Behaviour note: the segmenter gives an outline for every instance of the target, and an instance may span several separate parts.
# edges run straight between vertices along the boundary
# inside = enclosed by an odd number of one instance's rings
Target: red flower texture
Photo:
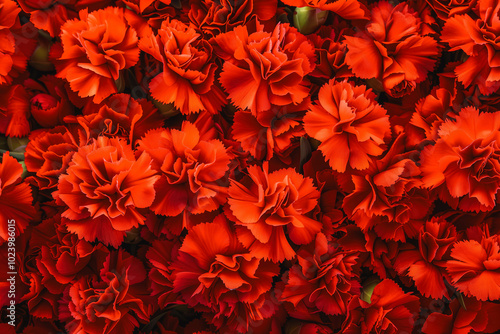
[[[0,88],[0,132],[10,137],[26,137],[30,132],[30,128],[31,128],[29,120],[30,116],[30,105],[29,103],[30,97],[24,86],[19,84],[20,85],[4,86],[5,89]]]
[[[446,276],[446,261],[449,257],[450,250],[457,238],[455,227],[442,218],[432,218],[423,225],[418,236],[418,249],[412,247],[408,250],[403,250],[399,253],[393,267],[401,274],[407,273],[415,282],[417,288],[423,296],[427,296],[435,299],[439,299],[445,297],[449,299],[449,297],[444,280]]]
[[[350,300],[354,294],[359,294],[359,284],[353,267],[357,264],[357,252],[343,250],[334,246],[333,242],[329,242],[324,234],[320,233],[316,237],[315,242],[301,248],[297,253],[298,264],[293,265],[289,272],[285,287],[281,295],[281,300],[292,302],[295,308],[305,306],[308,313],[314,313],[320,311],[329,315],[346,314]]]
[[[450,51],[461,50],[467,54],[467,60],[454,69],[459,81],[463,83],[466,88],[476,84],[482,94],[487,95],[497,91],[500,87],[500,51],[498,51],[500,45],[496,37],[500,28],[500,22],[498,18],[500,11],[500,4],[495,0],[478,0],[478,4],[474,8],[474,18],[469,15],[456,15],[448,19],[445,24],[442,31],[441,40],[450,46]]]
[[[17,0],[23,11],[30,14],[30,21],[39,29],[47,31],[51,37],[59,37],[61,26],[68,20],[74,19],[78,17],[78,11],[85,8],[96,9],[104,7],[112,1],[107,0],[103,1],[91,0],[82,1],[72,0]]]
[[[219,216],[211,223],[203,223],[195,226],[188,233],[173,264],[174,286],[174,292],[179,292],[185,302],[201,311],[214,313],[214,319],[225,322],[234,317],[244,317],[248,312],[250,319],[255,321],[263,319],[263,311],[256,306],[262,306],[263,295],[271,289],[273,277],[279,274],[279,268],[277,264],[257,258],[239,242],[234,231],[229,225],[224,216]],[[237,332],[246,333],[248,329],[248,322],[239,324]]]
[[[37,186],[41,190],[53,189],[57,186],[59,176],[65,173],[71,161],[74,152],[76,152],[82,143],[64,126],[60,126],[50,129],[44,129],[33,131],[30,135],[28,144],[25,153],[25,163],[28,171],[36,174],[27,178],[30,183]]]
[[[153,243],[152,247],[148,250],[146,256],[151,264],[151,269],[149,272],[149,276],[151,283],[152,296],[156,296],[158,299],[158,305],[161,309],[165,308],[168,304],[178,302],[179,297],[177,293],[173,293],[174,285],[174,280],[172,263],[178,252],[179,244],[168,240],[157,239]]]
[[[250,111],[238,110],[234,116],[234,122],[232,126],[232,132],[233,138],[239,142],[243,150],[247,151],[258,160],[270,160],[273,156],[277,155],[283,160],[290,160],[289,153],[299,145],[299,141],[293,139],[303,136],[305,132],[300,121],[304,112],[309,106],[309,99],[305,99],[304,102],[296,106],[292,105],[288,107],[274,107],[270,110],[261,112],[254,116]]]
[[[204,138],[194,124],[184,121],[180,130],[174,129],[159,129],[148,132],[139,142],[138,151],[148,153],[152,158],[152,166],[162,176],[155,185],[156,197],[150,208],[157,214],[164,215],[171,217],[179,216],[180,224],[176,220],[172,220],[170,228],[172,233],[179,235],[184,227],[190,228],[188,213],[196,215],[217,210],[220,206],[226,202],[227,186],[227,175],[231,158],[222,142],[216,139]]]
[[[33,200],[30,186],[24,182],[21,177],[23,170],[22,166],[16,160],[7,153],[3,153],[0,165],[0,216],[1,220],[0,229],[0,244],[9,239],[10,232],[15,232],[15,237],[22,233],[30,221],[35,217],[36,213],[35,209],[32,205]],[[14,231],[9,228],[9,221],[14,221]]]
[[[144,266],[139,259],[119,251],[109,255],[100,274],[100,279],[95,276],[87,276],[83,277],[73,284],[68,285],[63,298],[60,302],[59,313],[60,320],[65,323],[66,330],[71,334],[81,333],[98,334],[111,334],[132,333],[139,325],[139,321],[143,323],[149,319],[149,311],[143,300],[144,296],[140,294],[144,282],[147,276]]]
[[[352,76],[352,72],[349,69],[345,61],[345,55],[347,51],[347,46],[339,41],[343,39],[346,30],[334,29],[328,26],[322,26],[316,33],[307,36],[314,45],[316,49],[317,57],[316,69],[309,75],[327,80],[333,77],[339,78]]]
[[[192,23],[202,32],[205,38],[209,39],[223,33],[230,31],[239,26],[243,26],[248,23],[251,19],[256,18],[261,22],[273,19],[276,15],[278,2],[277,0],[246,0],[242,1],[228,0],[217,1],[209,0],[207,1],[197,0],[195,1],[190,1],[189,18]]]
[[[450,303],[451,314],[446,314],[434,312],[429,315],[426,320],[422,329],[422,333],[430,334],[453,333],[497,333],[500,329],[500,322],[498,316],[500,312],[500,304],[479,301],[473,298],[463,297],[463,303],[464,307],[461,306],[457,298]]]
[[[407,4],[402,3],[394,7],[389,2],[381,1],[371,9],[372,18],[363,31],[358,32],[355,36],[346,36],[345,40],[348,50],[345,60],[356,76],[365,79],[374,78],[381,81],[384,91],[393,97],[400,97],[414,90],[417,84],[425,80],[427,73],[433,69],[439,54],[437,41],[429,36],[425,36],[421,31],[425,26],[417,14],[410,9]]]
[[[106,136],[112,138],[123,138],[133,145],[135,141],[144,135],[150,130],[154,129],[162,125],[164,119],[153,104],[145,99],[134,100],[129,94],[115,94],[103,100],[98,106],[89,102],[83,111],[84,116],[69,116],[65,118],[65,121],[71,128],[74,123],[77,129],[73,130],[78,132],[78,137],[88,141],[99,136]]]
[[[282,2],[288,5],[298,7],[310,7],[333,12],[337,14],[347,20],[361,20],[367,18],[366,7],[361,3],[357,0],[347,0],[343,1],[327,0],[283,0]]]
[[[145,153],[140,155],[136,160],[133,150],[123,140],[100,137],[88,145],[82,147],[73,155],[72,160],[64,175],[60,175],[58,189],[53,195],[57,203],[66,208],[62,215],[62,221],[69,231],[88,241],[98,240],[106,244],[116,247],[122,243],[125,232],[144,223],[144,218],[139,209],[148,207],[153,203],[155,196],[154,184],[160,178],[151,167],[151,158]]]
[[[498,145],[500,138],[500,112],[490,113],[481,113],[473,107],[468,107],[461,110],[454,120],[449,119],[440,127],[438,132],[439,138],[434,146],[427,146],[421,153],[421,167],[424,186],[437,189],[440,197],[454,208],[458,207],[464,211],[490,211],[496,204],[496,194],[500,186],[500,164],[499,159],[500,149]]]
[[[342,332],[347,334],[362,333],[392,334],[397,333],[411,333],[420,308],[419,297],[406,293],[393,281],[389,279],[386,279],[375,286],[369,304],[355,296],[349,306],[349,313]]]
[[[478,0],[426,0],[430,7],[434,10],[437,15],[441,20],[445,20],[454,16],[458,14],[464,14],[472,10],[477,4]]]
[[[111,94],[118,92],[117,81],[120,77],[120,71],[132,67],[139,59],[138,39],[135,30],[129,26],[123,15],[123,10],[112,7],[88,13],[87,9],[79,11],[79,19],[67,21],[61,28],[61,37],[63,52],[56,67],[58,71],[56,76],[67,80],[70,84],[71,89],[81,97],[93,97],[94,103],[99,103]]]
[[[66,284],[77,281],[80,277],[97,273],[97,269],[104,261],[109,252],[107,248],[102,244],[93,245],[82,239],[78,239],[77,235],[67,232],[65,227],[60,224],[60,216],[57,216],[57,225],[50,219],[37,226],[40,231],[42,228],[47,232],[52,232],[53,236],[49,242],[45,242],[41,247],[41,251],[37,261],[37,267],[43,276],[42,283],[51,293],[58,294],[63,292]],[[51,224],[54,226],[46,226]]]
[[[386,110],[375,101],[375,94],[364,86],[354,86],[347,81],[337,82],[331,80],[320,88],[317,102],[311,106],[310,110],[304,117],[304,127],[308,135],[320,141],[319,149],[334,171],[345,172],[348,165],[352,168],[360,170],[368,169],[370,158],[380,156],[385,150],[384,142],[390,135],[390,125]]]
[[[12,80],[25,71],[27,65],[27,61],[31,55],[36,45],[35,41],[29,37],[34,31],[32,24],[21,25],[18,14],[22,11],[13,0],[0,0],[0,85],[7,84],[12,84]]]
[[[255,117],[261,111],[271,110],[272,105],[285,106],[292,104],[297,105],[309,96],[309,83],[305,77],[314,69],[315,55],[313,46],[307,39],[294,28],[286,24],[278,23],[272,32],[264,31],[264,26],[257,21],[254,25],[240,26],[231,31],[216,37],[217,53],[225,61],[219,80],[234,105],[242,109],[249,109]]]
[[[385,156],[379,160],[372,160],[368,169],[362,172],[356,172],[351,175],[354,186],[354,190],[349,189],[350,194],[344,198],[342,207],[350,219],[355,221],[358,226],[364,231],[373,228],[377,234],[384,239],[389,239],[405,242],[407,237],[413,238],[417,233],[431,207],[432,200],[427,192],[420,189],[421,182],[419,178],[421,171],[411,157],[415,152],[404,152],[404,145],[405,135],[400,135],[394,142]]]
[[[228,209],[225,213],[239,225],[236,230],[240,242],[249,249],[258,258],[270,259],[274,262],[280,262],[294,257],[296,253],[291,246],[285,234],[285,227],[291,241],[297,244],[306,244],[314,240],[315,235],[320,232],[323,224],[307,216],[317,205],[320,194],[313,184],[312,179],[304,177],[291,168],[279,170],[269,173],[268,161],[261,167],[255,165],[248,167],[248,176],[239,182],[232,179],[228,194]]]
[[[172,103],[184,114],[196,113],[204,109],[215,115],[225,102],[225,97],[222,91],[215,83],[215,73],[217,66],[213,61],[212,46],[197,33],[193,27],[188,26],[180,21],[166,19],[156,35],[151,35],[141,38],[139,45],[142,50],[152,56],[159,62],[163,64],[163,71],[152,79],[149,85],[151,96],[162,103]]]
[[[494,236],[487,238],[485,237],[479,242],[475,240],[469,240],[458,242],[454,245],[451,251],[451,260],[447,261],[446,267],[451,279],[451,283],[460,291],[470,297],[474,297],[482,301],[488,300],[493,301],[500,299],[500,241]]]

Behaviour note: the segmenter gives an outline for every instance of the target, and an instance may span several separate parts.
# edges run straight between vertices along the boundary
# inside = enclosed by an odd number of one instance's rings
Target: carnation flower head
[[[314,69],[315,55],[314,48],[307,38],[288,24],[278,23],[272,32],[265,31],[263,25],[256,21],[251,24],[237,27],[232,31],[220,35],[215,38],[217,54],[225,61],[220,77],[220,81],[234,105],[242,109],[248,109],[254,114],[271,109],[272,105],[282,106],[301,103],[309,94],[309,83],[305,77]]]
[[[88,241],[98,240],[106,244],[116,247],[122,243],[125,232],[144,223],[145,217],[141,214],[140,209],[149,207],[153,202],[155,195],[154,183],[159,179],[156,171],[151,168],[151,158],[146,152],[136,158],[132,149],[124,140],[104,137],[99,137],[89,144],[78,149],[65,173],[59,177],[58,190],[53,193],[57,203],[67,209],[62,214],[62,221],[67,227],[69,231]]]
[[[139,141],[138,151],[148,153],[152,158],[152,166],[160,174],[160,178],[155,186],[156,196],[150,208],[157,214],[179,218],[180,222],[171,218],[170,231],[178,236],[183,229],[191,227],[188,215],[196,215],[214,211],[218,209],[220,205],[225,203],[227,194],[227,175],[231,159],[228,150],[220,140],[205,137],[194,124],[184,120],[180,129],[158,129],[150,131]]]
[[[212,46],[197,33],[193,27],[187,25],[180,21],[167,19],[162,24],[156,35],[152,34],[141,38],[139,46],[145,52],[149,54],[159,62],[163,64],[162,72],[156,75],[148,85],[153,98],[165,104],[173,103],[176,108],[183,114],[197,113],[201,110],[207,110],[214,114],[218,111],[225,102],[225,97],[222,91],[215,83],[215,72],[217,67],[213,60],[212,52]]]
[[[459,80],[466,88],[470,86],[477,85],[482,95],[487,95],[497,91],[500,87],[500,43],[496,37],[500,30],[500,21],[498,18],[500,14],[500,3],[495,0],[478,0],[471,15],[467,14],[463,15],[456,15],[447,19],[442,31],[441,40],[450,45],[450,51],[461,50],[466,53],[468,57],[466,61],[456,67],[455,72]]]
[[[429,145],[422,151],[421,160],[421,167],[424,186],[437,189],[440,198],[456,209],[457,205],[463,211],[490,211],[496,204],[496,194],[500,187],[500,164],[499,160],[500,152],[499,142],[500,138],[500,112],[490,113],[481,113],[474,107],[462,108],[459,114],[455,116],[455,120],[449,119],[442,124],[438,131],[438,139],[435,145]]]
[[[422,33],[422,23],[417,13],[413,12],[405,2],[395,6],[385,1],[379,1],[371,10],[371,19],[363,31],[359,31],[355,36],[346,36],[345,39],[348,49],[346,56],[346,62],[356,76],[365,79],[375,78],[381,82],[385,92],[394,97],[400,97],[414,90],[417,84],[425,80],[428,72],[433,70],[439,53],[437,41],[433,38]]]
[[[137,33],[127,22],[121,9],[114,7],[110,7],[89,13],[87,9],[79,11],[79,19],[69,20],[61,28],[61,38],[63,50],[56,68],[58,72],[56,76],[67,80],[70,84],[71,89],[81,97],[92,97],[95,104],[99,103],[111,94],[118,92],[117,81],[120,77],[121,70],[129,68],[136,64],[139,58],[139,52]]]
[[[231,180],[231,185],[228,192],[228,209],[225,213],[239,225],[236,230],[240,242],[251,250],[255,256],[266,259],[270,259],[275,262],[293,258],[295,254],[285,234],[286,230],[291,241],[297,244],[308,244],[322,228],[322,224],[307,216],[317,205],[320,194],[313,184],[312,179],[304,177],[291,168],[278,170],[270,173],[267,160],[262,167],[255,165],[248,167],[248,176],[241,181]]]
[[[348,165],[354,169],[362,170],[368,168],[370,157],[380,156],[385,150],[384,142],[390,134],[390,123],[386,110],[375,101],[375,94],[364,86],[355,86],[346,81],[336,82],[332,79],[320,89],[317,101],[311,106],[309,111],[304,117],[304,127],[308,135],[320,141],[319,149],[334,171],[345,172]]]

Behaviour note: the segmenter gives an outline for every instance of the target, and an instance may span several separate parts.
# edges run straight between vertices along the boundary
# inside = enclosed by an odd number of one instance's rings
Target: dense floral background
[[[119,334],[136,333],[175,334],[238,334],[421,333],[436,334],[499,333],[500,325],[500,1],[496,0],[144,0],[0,0],[0,330],[2,334],[21,333]],[[11,245],[15,243],[15,296],[8,294],[12,289],[8,264]],[[15,302],[15,322],[8,306]]]

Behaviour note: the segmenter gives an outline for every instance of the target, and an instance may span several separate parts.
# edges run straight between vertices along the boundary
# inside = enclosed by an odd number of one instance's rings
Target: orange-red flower
[[[402,3],[394,7],[389,2],[381,1],[371,9],[372,18],[363,31],[359,31],[355,36],[346,36],[345,40],[348,50],[345,60],[356,76],[365,79],[374,78],[382,82],[383,89],[389,94],[395,97],[399,97],[413,91],[418,83],[426,79],[427,73],[433,70],[438,54],[438,45],[436,40],[429,36],[424,36],[422,30],[425,26],[417,14],[410,9],[407,4]]]
[[[160,178],[151,167],[151,157],[146,153],[141,154],[136,160],[133,150],[123,140],[100,137],[88,145],[82,147],[73,155],[72,160],[64,175],[60,175],[58,189],[53,195],[58,204],[67,207],[62,216],[62,221],[67,227],[69,231],[88,241],[98,240],[106,244],[116,247],[122,243],[125,231],[144,223],[144,218],[139,209],[148,207],[152,204],[155,197],[154,183]]]
[[[451,283],[460,291],[466,295],[484,301],[488,300],[493,301],[500,299],[500,244],[498,238],[494,236],[489,238],[483,237],[481,241],[471,240],[463,241],[456,243],[451,251],[451,256],[452,260],[447,261],[446,268],[451,278]]]
[[[384,151],[384,142],[390,134],[390,125],[386,110],[375,101],[375,94],[364,86],[354,86],[346,81],[337,83],[332,80],[321,88],[316,103],[311,106],[310,110],[304,117],[304,127],[308,135],[320,141],[319,149],[323,154],[333,169],[340,172],[345,172],[348,164],[352,168],[360,170],[368,168],[370,157],[380,156]]]
[[[500,112],[490,113],[481,113],[473,107],[463,108],[455,120],[448,119],[439,129],[438,134],[439,138],[434,146],[429,145],[422,151],[421,164],[424,186],[438,189],[440,198],[455,208],[459,206],[462,211],[489,211],[496,205],[496,194],[500,187],[500,148],[499,144],[500,136]]]
[[[309,94],[309,83],[305,77],[314,69],[315,55],[314,48],[308,40],[294,28],[286,24],[278,23],[272,32],[264,31],[264,26],[257,21],[251,26],[240,26],[229,32],[216,37],[217,53],[224,61],[223,70],[220,77],[220,81],[233,103],[241,109],[248,109],[254,114],[271,109],[272,105],[284,106],[292,104],[299,105]]]
[[[0,244],[8,240],[9,236],[12,237],[11,232],[17,237],[23,231],[35,215],[35,210],[32,204],[32,198],[31,189],[28,184],[24,183],[21,177],[23,170],[22,166],[12,157],[8,153],[4,153],[0,165]],[[13,230],[9,229],[9,226],[13,226]],[[8,224],[13,221],[12,225]]]
[[[445,270],[446,264],[445,260],[448,258],[451,247],[456,240],[456,234],[455,227],[442,218],[432,218],[423,225],[418,236],[418,248],[412,248],[400,252],[394,264],[394,269],[401,274],[407,273],[415,282],[417,288],[423,296],[429,296],[434,299],[439,299],[444,297],[449,298],[443,277],[447,276]]]
[[[122,251],[110,253],[100,273],[100,278],[93,276],[83,277],[67,287],[59,309],[59,319],[65,323],[66,330],[71,334],[83,333],[96,334],[112,334],[131,333],[139,326],[139,322],[144,323],[149,320],[149,312],[146,302],[143,298],[146,294],[144,283],[147,277],[146,271],[140,260]]]
[[[190,225],[188,215],[193,214],[200,214],[217,210],[221,204],[226,202],[227,187],[226,174],[229,170],[229,165],[231,158],[222,142],[216,139],[204,138],[195,125],[189,122],[184,121],[180,130],[174,129],[159,129],[148,132],[139,142],[138,152],[148,152],[152,159],[152,166],[162,176],[155,186],[156,196],[151,208],[155,213],[172,217],[181,216],[181,225],[171,226],[171,231],[175,234],[179,235],[184,227],[188,228]]]
[[[30,96],[23,85],[17,84],[19,85],[5,86],[0,89],[0,132],[10,137],[26,137],[30,132],[30,125],[29,120],[30,116]]]
[[[61,37],[63,52],[60,58],[60,62],[56,67],[58,71],[56,76],[67,80],[70,84],[71,89],[81,97],[93,97],[94,103],[99,103],[111,94],[118,92],[117,81],[120,77],[120,71],[131,67],[139,60],[138,38],[135,30],[129,26],[123,15],[123,9],[108,6],[108,8],[89,13],[87,9],[79,11],[79,19],[67,21],[61,28]]]
[[[315,242],[303,247],[297,252],[298,264],[293,265],[289,272],[288,279],[285,287],[281,295],[281,300],[292,302],[296,308],[299,303],[305,304],[306,310],[310,313],[314,313],[318,311],[331,315],[346,314],[349,302],[354,294],[359,292],[359,284],[356,280],[356,275],[353,268],[356,264],[357,256],[356,252],[343,250],[334,246],[332,242],[328,242],[325,235],[321,233],[317,235]]]
[[[177,20],[166,19],[162,24],[156,35],[150,34],[140,39],[140,49],[149,54],[163,64],[163,71],[152,79],[149,86],[152,97],[157,100],[164,103],[172,103],[184,114],[196,113],[202,110],[208,110],[214,115],[226,101],[223,92],[215,83],[215,72],[217,68],[212,56],[212,46],[197,33],[195,29]]]
[[[188,15],[191,22],[209,39],[218,35],[232,30],[238,26],[242,26],[249,22],[252,18],[256,17],[260,21],[265,21],[273,19],[277,13],[278,0],[247,0],[236,2],[229,0],[216,1],[210,0],[207,1],[197,0],[190,2],[190,7]]]
[[[500,28],[500,22],[498,19],[500,12],[500,3],[496,0],[478,0],[478,4],[474,9],[474,18],[469,15],[456,15],[448,19],[445,24],[442,31],[441,40],[449,44],[451,51],[461,50],[469,56],[465,62],[456,67],[455,72],[459,80],[467,87],[473,85],[477,85],[482,94],[490,94],[496,91],[500,88],[500,43],[496,37]]]
[[[231,212],[227,212],[230,218],[234,218],[237,226],[238,239],[257,257],[271,260],[275,262],[293,258],[295,254],[285,234],[287,230],[289,239],[296,244],[308,244],[322,228],[322,223],[314,220],[306,215],[316,207],[320,194],[313,184],[312,179],[304,177],[291,168],[278,170],[271,173],[268,172],[268,162],[264,162],[262,168],[256,165],[248,167],[248,176],[239,182],[232,179],[228,194],[228,204]]]
[[[264,294],[271,289],[273,277],[279,273],[279,266],[271,262],[258,258],[239,242],[234,231],[229,225],[225,218],[222,214],[211,223],[203,223],[192,228],[188,233],[179,250],[179,254],[173,265],[175,279],[174,284],[174,291],[180,293],[185,301],[191,306],[201,311],[212,312],[216,314],[214,318],[229,318],[247,317],[255,321],[262,320],[264,311],[259,311]],[[237,332],[244,333],[248,331],[248,322],[242,321],[238,326]]]

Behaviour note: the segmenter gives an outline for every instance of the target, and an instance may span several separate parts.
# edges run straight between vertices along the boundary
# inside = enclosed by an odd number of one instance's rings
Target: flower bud
[[[7,143],[9,148],[11,152],[15,152],[24,153],[27,145],[29,141],[28,137],[23,137],[19,138],[15,137],[8,137],[7,139]]]
[[[378,276],[372,276],[363,282],[362,286],[363,286],[360,297],[361,299],[362,300],[368,303],[371,303],[371,297],[375,288],[381,281]]]
[[[305,6],[307,7],[296,7],[293,17],[294,25],[302,34],[310,34],[316,31],[320,26],[324,24],[328,16],[329,11],[324,11],[319,9]]]

